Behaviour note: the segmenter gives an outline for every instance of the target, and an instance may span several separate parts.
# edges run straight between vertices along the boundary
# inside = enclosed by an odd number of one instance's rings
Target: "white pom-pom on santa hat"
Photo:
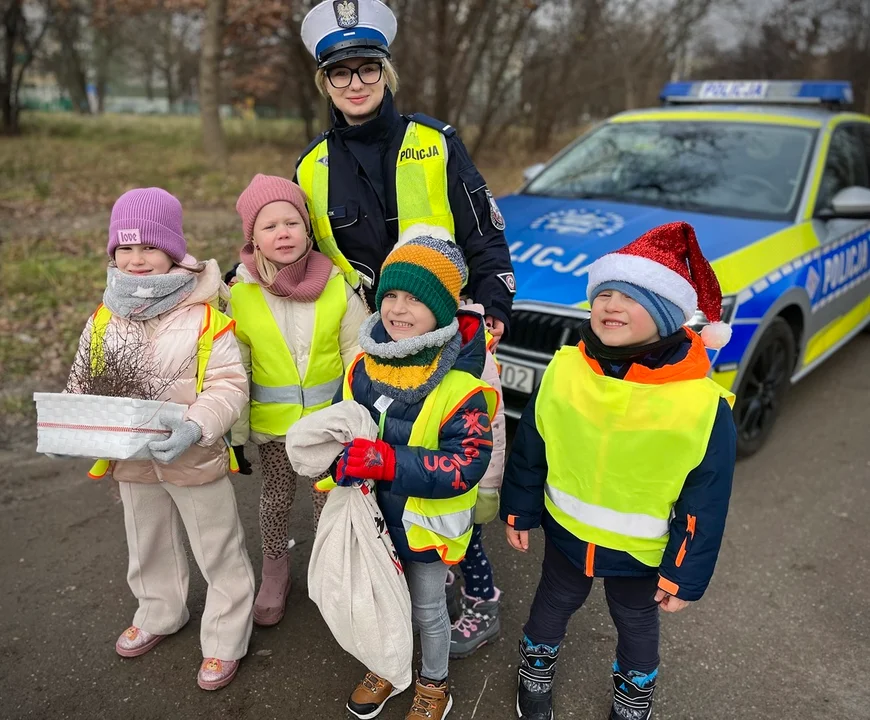
[[[427,236],[442,240],[447,242],[454,243],[455,239],[453,235],[443,227],[421,223],[417,223],[409,227],[401,233],[394,249],[398,248],[404,245],[408,242],[417,238]]]
[[[720,349],[728,343],[732,334],[732,330],[730,325],[721,321],[717,321],[709,324],[703,327],[700,334],[702,340],[705,346],[711,349]]]
[[[720,321],[722,296],[718,280],[712,268],[700,249],[693,227],[685,222],[674,222],[654,228],[619,250],[602,256],[590,266],[587,297],[593,297],[594,289],[605,282],[618,281],[628,282],[665,298],[682,310],[687,322],[698,308],[704,313],[710,324],[702,329],[701,338],[707,348],[718,349],[726,345],[731,336],[731,326]]]

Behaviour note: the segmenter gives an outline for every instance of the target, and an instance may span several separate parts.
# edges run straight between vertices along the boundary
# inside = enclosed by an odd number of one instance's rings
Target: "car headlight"
[[[720,312],[721,322],[728,323],[730,322],[736,303],[736,295],[731,295],[723,297]],[[711,322],[702,311],[697,310],[690,320],[685,324],[691,329],[696,332],[700,332],[702,328]]]

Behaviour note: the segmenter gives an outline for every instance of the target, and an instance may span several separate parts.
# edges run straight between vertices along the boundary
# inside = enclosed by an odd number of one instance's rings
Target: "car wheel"
[[[758,451],[766,441],[775,423],[795,365],[796,353],[796,342],[791,327],[784,319],[778,317],[773,320],[758,343],[741,380],[734,408],[734,417],[737,428],[737,457],[747,457]]]

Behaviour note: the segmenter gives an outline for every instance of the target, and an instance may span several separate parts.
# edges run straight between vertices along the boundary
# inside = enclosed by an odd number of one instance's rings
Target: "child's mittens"
[[[362,438],[356,438],[345,450],[341,458],[347,462],[344,468],[345,473],[359,479],[369,479],[379,481],[392,481],[395,477],[395,471],[396,459],[393,447],[381,440],[372,441]]]
[[[475,508],[474,523],[480,525],[488,523],[498,516],[499,506],[499,492],[497,488],[479,488]]]
[[[152,441],[148,446],[154,459],[158,462],[165,464],[171,463],[190,447],[201,439],[202,431],[199,425],[193,421],[180,421],[161,416],[160,420],[162,424],[172,429],[172,433],[166,440]]]

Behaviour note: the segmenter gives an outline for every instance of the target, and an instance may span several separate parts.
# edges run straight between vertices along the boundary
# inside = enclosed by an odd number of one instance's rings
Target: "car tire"
[[[782,318],[777,316],[768,326],[755,349],[740,382],[734,407],[734,418],[737,429],[737,455],[742,459],[758,451],[766,442],[777,418],[795,366],[797,347],[792,327]]]

